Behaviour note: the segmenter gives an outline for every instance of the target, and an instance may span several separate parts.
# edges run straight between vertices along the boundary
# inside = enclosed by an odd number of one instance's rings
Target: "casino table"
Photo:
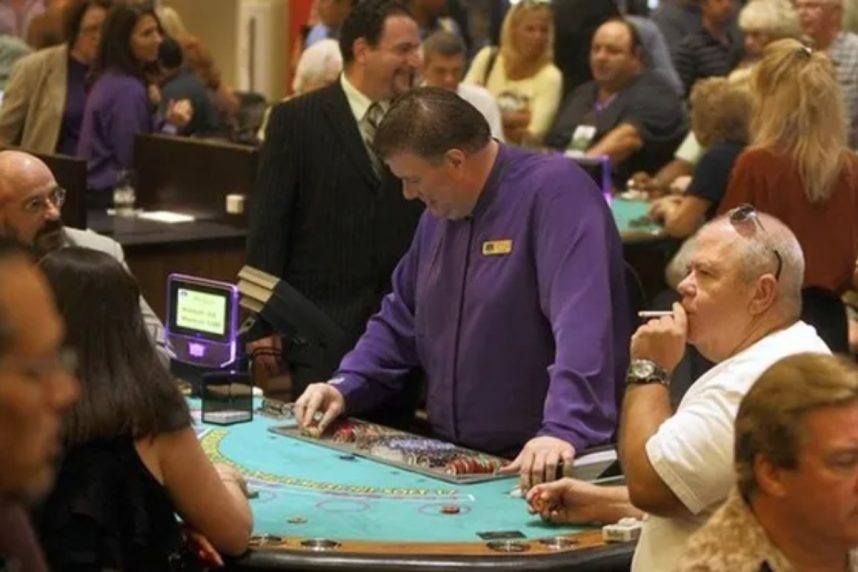
[[[666,239],[667,235],[661,225],[647,218],[650,205],[647,201],[635,199],[628,199],[617,196],[612,198],[610,206],[618,229],[624,244],[630,244],[652,242]]]
[[[472,484],[454,484],[361,457],[348,458],[339,451],[268,431],[273,426],[291,423],[255,414],[252,422],[226,426],[196,423],[197,432],[206,453],[213,461],[229,463],[245,475],[253,497],[250,502],[254,517],[253,547],[245,556],[229,563],[231,568],[246,570],[273,569],[310,570],[453,570],[494,568],[516,570],[627,570],[634,547],[630,543],[604,544],[598,528],[550,525],[527,513],[525,501],[509,494],[516,482],[512,478]],[[458,506],[458,514],[444,514],[442,507]],[[191,401],[191,407],[198,419],[199,402]]]

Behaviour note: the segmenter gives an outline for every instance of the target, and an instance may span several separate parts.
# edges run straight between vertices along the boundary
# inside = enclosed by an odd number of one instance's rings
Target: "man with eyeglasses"
[[[63,338],[63,326],[44,278],[28,258],[23,250],[7,239],[0,238],[0,272],[4,277],[0,284],[0,452],[0,569],[40,572],[47,569],[23,507],[42,496],[51,487],[54,477],[54,461],[60,450],[61,413],[77,398],[78,386],[70,372],[74,365],[60,349]]]
[[[802,32],[812,40],[814,49],[825,51],[834,62],[838,80],[845,98],[850,125],[849,130],[851,147],[855,148],[858,143],[858,74],[858,35],[843,30],[844,0],[793,0]]]
[[[804,263],[801,247],[791,230],[775,218],[744,204],[702,227],[687,276],[680,284],[681,303],[674,303],[672,314],[643,324],[632,337],[627,384],[620,426],[620,454],[628,486],[598,487],[569,479],[537,487],[528,494],[531,510],[554,522],[615,521],[622,517],[648,515],[634,556],[633,571],[672,571],[690,535],[701,526],[726,497],[736,480],[733,465],[734,421],[740,401],[763,371],[781,358],[802,352],[831,353],[812,327],[799,320]],[[686,343],[694,345],[703,356],[717,364],[693,383],[675,412],[671,408],[669,392],[670,376],[684,354]]]
[[[79,246],[108,253],[124,264],[124,253],[120,244],[109,238],[90,231],[64,227],[59,213],[65,199],[65,191],[57,185],[55,178],[45,163],[30,154],[18,151],[1,151],[0,156],[0,236],[11,238],[33,248],[38,256],[64,246]],[[167,360],[163,324],[141,296],[140,303],[146,327],[160,354]]]

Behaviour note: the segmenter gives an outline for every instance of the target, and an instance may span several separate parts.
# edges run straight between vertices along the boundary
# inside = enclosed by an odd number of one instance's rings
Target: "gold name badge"
[[[507,255],[512,252],[513,240],[507,240],[485,241],[482,246],[482,255],[487,256]]]

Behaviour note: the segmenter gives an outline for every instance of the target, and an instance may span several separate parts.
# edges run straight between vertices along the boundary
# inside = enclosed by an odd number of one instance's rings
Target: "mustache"
[[[38,238],[46,235],[50,235],[62,231],[64,226],[61,220],[52,220],[47,222],[37,232],[35,236]]]

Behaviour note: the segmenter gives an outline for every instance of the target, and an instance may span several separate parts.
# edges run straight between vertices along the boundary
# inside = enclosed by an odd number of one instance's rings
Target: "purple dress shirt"
[[[120,171],[132,168],[134,139],[135,135],[153,133],[155,120],[145,85],[140,79],[115,71],[107,71],[96,81],[88,96],[84,113],[77,155],[88,160],[87,184],[89,189],[104,190],[115,186]]]
[[[394,271],[392,289],[354,349],[345,356],[333,382],[345,396],[348,412],[355,415],[380,403],[411,368],[423,367],[428,379],[427,411],[433,430],[443,438],[478,449],[512,456],[532,437],[547,434],[570,442],[577,451],[611,440],[616,427],[619,385],[628,363],[629,311],[624,285],[621,241],[608,206],[588,174],[562,155],[541,155],[501,145],[494,167],[471,216],[463,220],[441,220],[426,212],[422,217],[411,246]]]

